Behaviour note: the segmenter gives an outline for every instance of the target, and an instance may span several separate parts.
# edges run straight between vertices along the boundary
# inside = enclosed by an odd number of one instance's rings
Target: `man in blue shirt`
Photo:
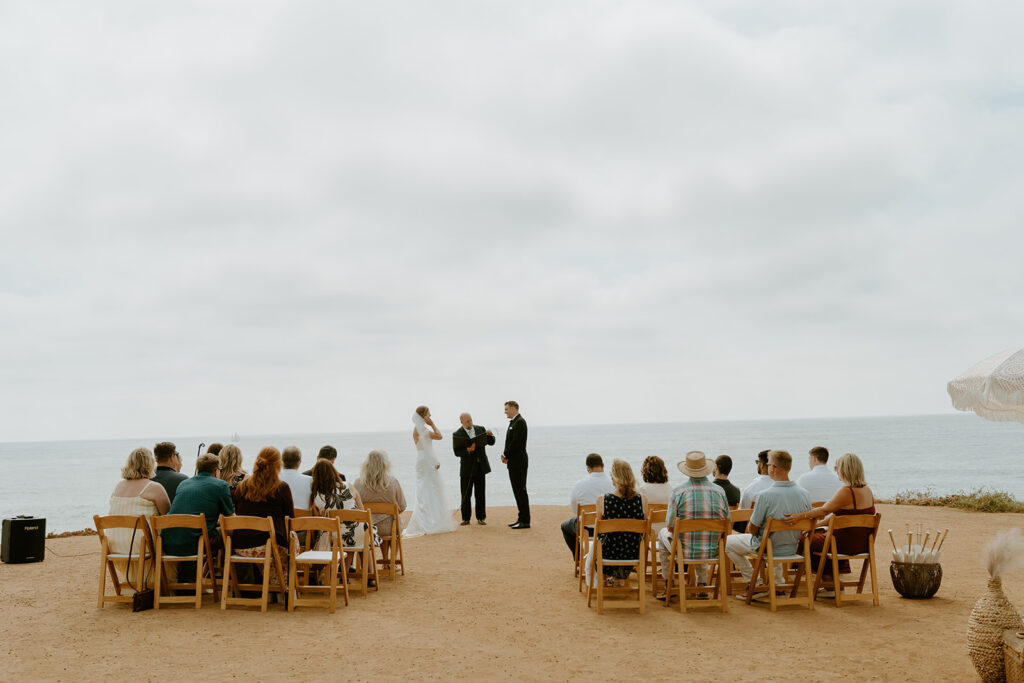
[[[182,482],[178,485],[176,494],[168,514],[185,514],[189,515],[204,514],[211,546],[208,550],[212,558],[224,547],[218,525],[219,515],[233,515],[234,509],[229,484],[217,477],[219,461],[217,456],[206,454],[197,459],[197,475]],[[196,554],[200,530],[172,528],[162,532],[164,554],[181,555]],[[195,566],[189,562],[178,563],[178,575],[181,582],[193,582]]]
[[[757,553],[762,541],[762,534],[768,518],[782,519],[788,514],[811,510],[811,502],[808,493],[788,479],[793,457],[786,451],[773,450],[768,455],[768,474],[774,483],[758,495],[747,528],[747,533],[730,535],[727,540],[726,551],[734,565],[741,573],[744,580],[749,583],[753,569],[746,555]],[[773,549],[776,556],[797,554],[800,536],[800,531],[779,531],[772,534]],[[776,583],[782,583],[782,566],[776,565]]]

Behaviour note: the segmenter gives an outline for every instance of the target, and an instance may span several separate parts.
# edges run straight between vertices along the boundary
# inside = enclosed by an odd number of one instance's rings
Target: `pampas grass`
[[[996,535],[986,547],[985,552],[986,567],[991,578],[998,578],[1008,572],[1024,566],[1024,537],[1022,537],[1019,529],[1013,528]]]

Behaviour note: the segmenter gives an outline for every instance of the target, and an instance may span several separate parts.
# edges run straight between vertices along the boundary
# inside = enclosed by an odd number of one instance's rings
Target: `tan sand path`
[[[599,617],[576,590],[570,557],[557,526],[569,511],[560,507],[535,507],[532,530],[511,531],[502,523],[515,515],[510,508],[492,510],[488,526],[459,527],[457,533],[407,540],[409,570],[394,583],[384,579],[380,593],[358,596],[334,615],[310,607],[291,614],[274,605],[268,614],[236,608],[224,611],[207,603],[201,611],[180,607],[135,614],[120,606],[95,607],[99,544],[94,536],[53,539],[44,564],[0,566],[0,678],[7,680],[182,680],[186,679],[439,680],[560,680],[610,676],[658,680],[723,680],[722,667],[742,663],[736,678],[782,679],[803,670],[806,680],[973,680],[973,671],[966,653],[964,632],[969,611],[986,584],[979,553],[994,531],[1023,523],[1022,515],[970,513],[946,509],[881,506],[883,530],[921,522],[953,529],[945,548],[943,586],[934,600],[918,602],[898,598],[888,577],[888,538],[879,539],[882,606],[858,605],[837,609],[821,600],[813,612],[791,608],[773,615],[766,606],[748,607],[735,600],[728,614],[706,612],[683,615],[650,599],[647,614],[613,610]],[[1024,576],[1019,572],[1005,579],[1010,600],[1024,607]],[[687,654],[676,671],[663,670],[670,648]],[[767,667],[753,677],[759,660]]]

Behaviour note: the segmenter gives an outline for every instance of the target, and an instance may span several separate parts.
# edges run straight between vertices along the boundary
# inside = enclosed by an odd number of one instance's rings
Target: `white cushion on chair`
[[[639,558],[632,560],[602,560],[603,566],[632,566],[637,564],[641,561]]]
[[[802,555],[795,555],[779,556],[774,556],[773,560],[774,562],[785,561],[803,560],[806,558]],[[767,555],[765,555],[764,558],[767,563]]]
[[[295,556],[295,560],[298,562],[321,563],[319,562],[330,563],[333,559],[331,551],[305,551]],[[340,554],[338,557],[340,561]]]
[[[180,555],[175,555],[163,554],[162,557],[163,560],[198,560],[198,555],[188,555],[184,556]]]

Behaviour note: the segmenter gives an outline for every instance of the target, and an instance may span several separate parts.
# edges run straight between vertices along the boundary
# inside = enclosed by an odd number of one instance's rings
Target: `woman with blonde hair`
[[[856,454],[846,453],[838,458],[835,464],[836,473],[846,486],[841,488],[822,506],[805,512],[786,515],[785,520],[792,522],[803,519],[813,519],[826,518],[831,514],[838,516],[847,515],[875,515],[873,491],[866,484],[863,463]],[[838,551],[842,554],[858,554],[866,552],[870,535],[870,529],[860,528],[837,529],[834,533]],[[816,571],[820,552],[824,546],[825,533],[817,532],[811,536],[812,566]],[[831,563],[826,563],[821,574],[831,582],[832,572]],[[840,564],[840,573],[849,572],[849,563],[843,560]],[[829,592],[823,592],[822,596],[828,596]]]
[[[229,444],[221,449],[218,455],[219,461],[220,478],[228,483],[232,489],[236,488],[241,481],[248,475],[242,468],[242,454],[240,448],[233,444]]]
[[[614,488],[613,492],[598,497],[596,502],[597,512],[597,520],[608,519],[645,519],[645,511],[648,504],[645,496],[636,489],[636,481],[631,467],[625,460],[615,459],[612,464],[611,478]],[[603,559],[618,560],[634,559],[639,557],[642,535],[630,532],[615,532],[600,535]],[[618,585],[634,570],[630,567],[614,566],[603,568],[606,585]],[[587,555],[587,580],[590,581],[593,560],[592,551]],[[642,581],[644,577],[637,577]]]
[[[115,487],[109,501],[108,514],[151,517],[168,513],[170,501],[167,493],[163,486],[150,480],[156,470],[156,462],[152,451],[145,447],[132,450],[121,472],[122,479]],[[134,543],[132,529],[118,528],[107,531],[110,547],[110,552],[118,554],[139,553],[144,533],[141,528],[134,533]],[[129,580],[134,580],[135,566],[134,564]]]
[[[386,451],[376,449],[370,451],[361,466],[360,476],[351,486],[360,495],[362,502],[380,502],[397,504],[399,512],[405,512],[407,505],[403,490],[398,480],[392,475],[390,460]],[[371,519],[381,538],[381,551],[384,559],[388,559],[390,550],[390,537],[392,533],[392,516],[375,513]]]

